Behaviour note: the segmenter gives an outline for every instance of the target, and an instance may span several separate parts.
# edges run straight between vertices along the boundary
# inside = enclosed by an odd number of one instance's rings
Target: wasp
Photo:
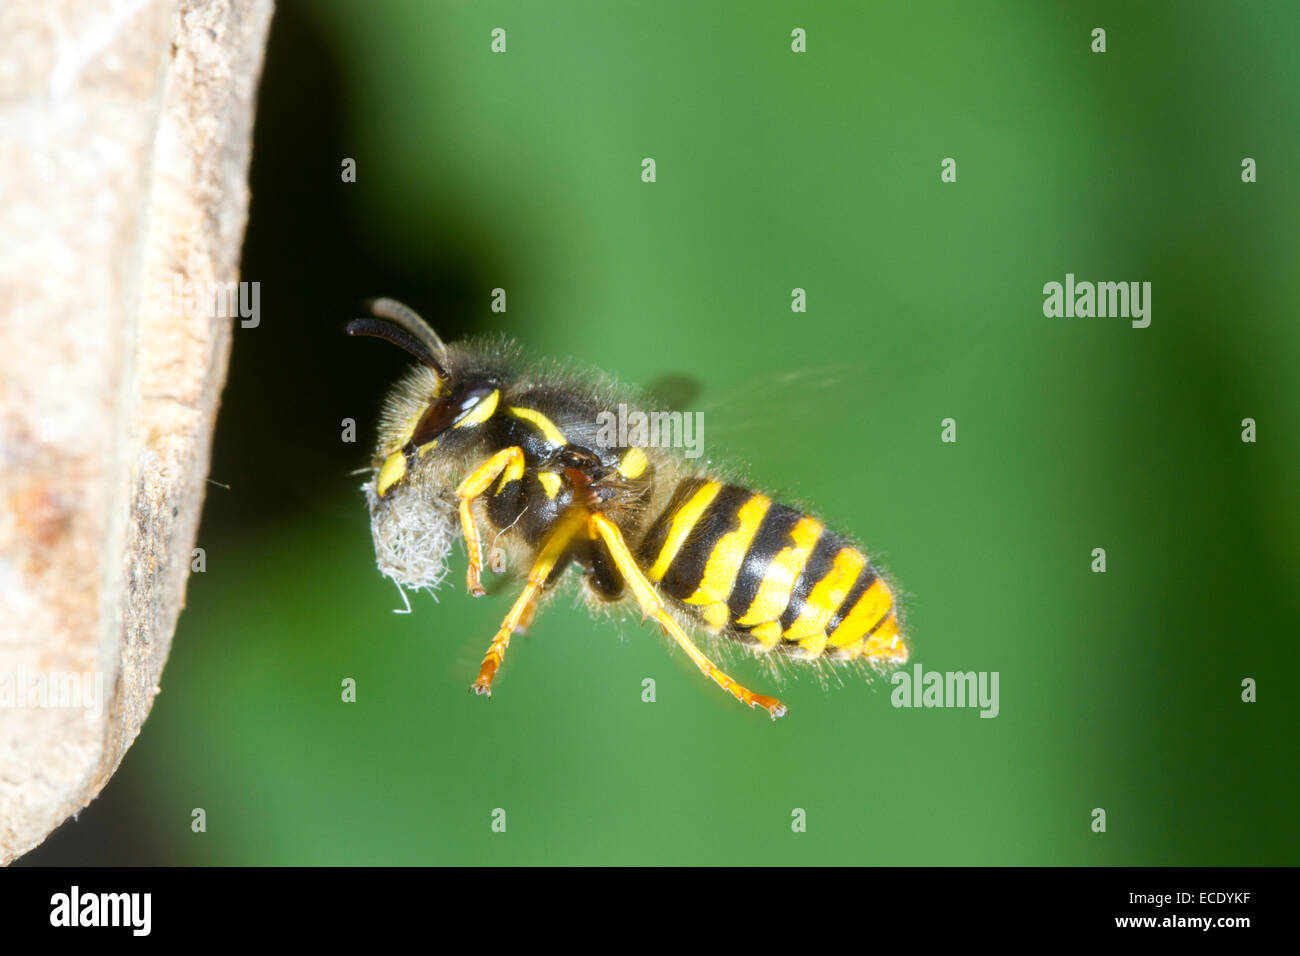
[[[672,448],[611,445],[601,428],[601,413],[622,404],[636,408],[638,401],[596,376],[576,374],[559,366],[523,362],[518,348],[503,340],[446,344],[416,312],[390,298],[372,302],[372,316],[348,323],[348,335],[378,337],[403,349],[418,361],[386,397],[370,479],[365,484],[378,565],[383,573],[407,588],[435,588],[446,572],[445,560],[456,537],[463,538],[468,556],[467,588],[482,597],[484,529],[493,534],[489,555],[527,572],[523,587],[489,646],[471,691],[489,695],[513,635],[528,627],[540,602],[569,568],[578,568],[588,593],[597,602],[632,601],[682,648],[703,674],[744,704],[764,708],[774,719],[788,712],[781,700],[748,689],[718,667],[692,640],[683,624],[694,622],[763,654],[777,653],[798,661],[857,660],[881,670],[907,662],[908,654],[892,589],[860,549],[801,510],[697,468]]]

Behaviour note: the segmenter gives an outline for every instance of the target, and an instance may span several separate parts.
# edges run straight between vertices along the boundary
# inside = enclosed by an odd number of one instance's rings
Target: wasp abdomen
[[[861,552],[812,517],[747,489],[703,478],[682,479],[664,510],[650,525],[636,553],[639,564],[664,593],[713,628],[762,650],[778,650],[800,658],[861,658],[887,665],[905,662],[908,652],[899,630],[895,603],[889,588]]]

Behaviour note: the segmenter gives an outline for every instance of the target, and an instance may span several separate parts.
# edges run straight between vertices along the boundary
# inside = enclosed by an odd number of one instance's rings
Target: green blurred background
[[[194,576],[154,712],[104,796],[27,859],[30,863],[405,864],[1289,864],[1297,862],[1297,629],[1300,313],[1297,307],[1300,18],[1292,4],[934,4],[343,2],[282,2],[273,27],[258,115],[244,278],[262,282],[262,326],[237,332],[212,469],[201,539],[208,571]],[[340,326],[377,293],[403,297],[450,337],[502,329],[536,354],[572,358],[643,386],[670,374],[701,382],[708,450],[867,543],[905,588],[914,659],[928,669],[999,671],[1002,712],[893,709],[886,680],[823,688],[812,674],[775,687],[759,663],[742,658],[735,676],[786,699],[792,714],[774,725],[717,691],[650,626],[591,617],[568,596],[557,599],[513,648],[491,702],[466,693],[511,594],[469,599],[458,547],[448,585],[408,616],[375,568],[357,468],[367,463],[382,391],[405,365],[397,350],[344,338]],[[1152,281],[1152,323],[1043,317],[1042,285],[1069,272],[1083,279]],[[790,314],[791,288],[808,289],[808,314]],[[808,30],[808,54],[790,53],[791,28]],[[509,312],[490,312],[490,289],[507,288]],[[359,422],[358,444],[339,441],[344,417]],[[1258,680],[1259,702],[1240,702],[1242,678]],[[507,53],[488,51],[492,28],[507,29]],[[1107,28],[1107,53],[1089,52],[1094,26]],[[1244,156],[1258,160],[1258,184],[1241,183]],[[957,159],[958,182],[940,183],[942,158]],[[1107,549],[1108,573],[1090,573],[1094,547]],[[342,158],[357,159],[358,182],[340,182]],[[1244,417],[1258,420],[1258,443],[1239,440]],[[358,702],[339,702],[344,677],[358,681]],[[658,161],[658,182],[640,182],[644,156]],[[1092,808],[1107,810],[1107,833],[1090,832]],[[958,443],[940,443],[945,417],[957,419]],[[207,833],[190,832],[192,808],[205,808]],[[641,702],[643,678],[657,680],[657,702]],[[807,833],[791,832],[793,809],[807,810]],[[507,833],[490,830],[493,809],[506,809]]]

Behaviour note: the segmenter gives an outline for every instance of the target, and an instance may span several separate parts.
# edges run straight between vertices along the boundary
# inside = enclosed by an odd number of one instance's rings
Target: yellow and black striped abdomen
[[[665,595],[692,612],[708,626],[764,650],[777,649],[797,657],[862,658],[885,665],[906,662],[907,650],[898,626],[895,603],[888,586],[857,549],[807,515],[744,488],[702,478],[681,480],[668,506],[651,524],[637,549],[637,561]]]

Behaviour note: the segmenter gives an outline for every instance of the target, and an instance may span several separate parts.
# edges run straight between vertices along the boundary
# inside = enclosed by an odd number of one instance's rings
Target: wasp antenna
[[[398,346],[432,369],[442,379],[449,378],[445,364],[430,348],[424,341],[403,327],[392,322],[377,318],[360,318],[350,321],[346,327],[347,334],[354,336],[366,336],[379,338]]]
[[[430,325],[413,309],[401,302],[391,298],[382,297],[367,302],[372,316],[390,321],[403,328],[426,346],[429,352],[437,358],[440,363],[446,364],[446,346]]]

